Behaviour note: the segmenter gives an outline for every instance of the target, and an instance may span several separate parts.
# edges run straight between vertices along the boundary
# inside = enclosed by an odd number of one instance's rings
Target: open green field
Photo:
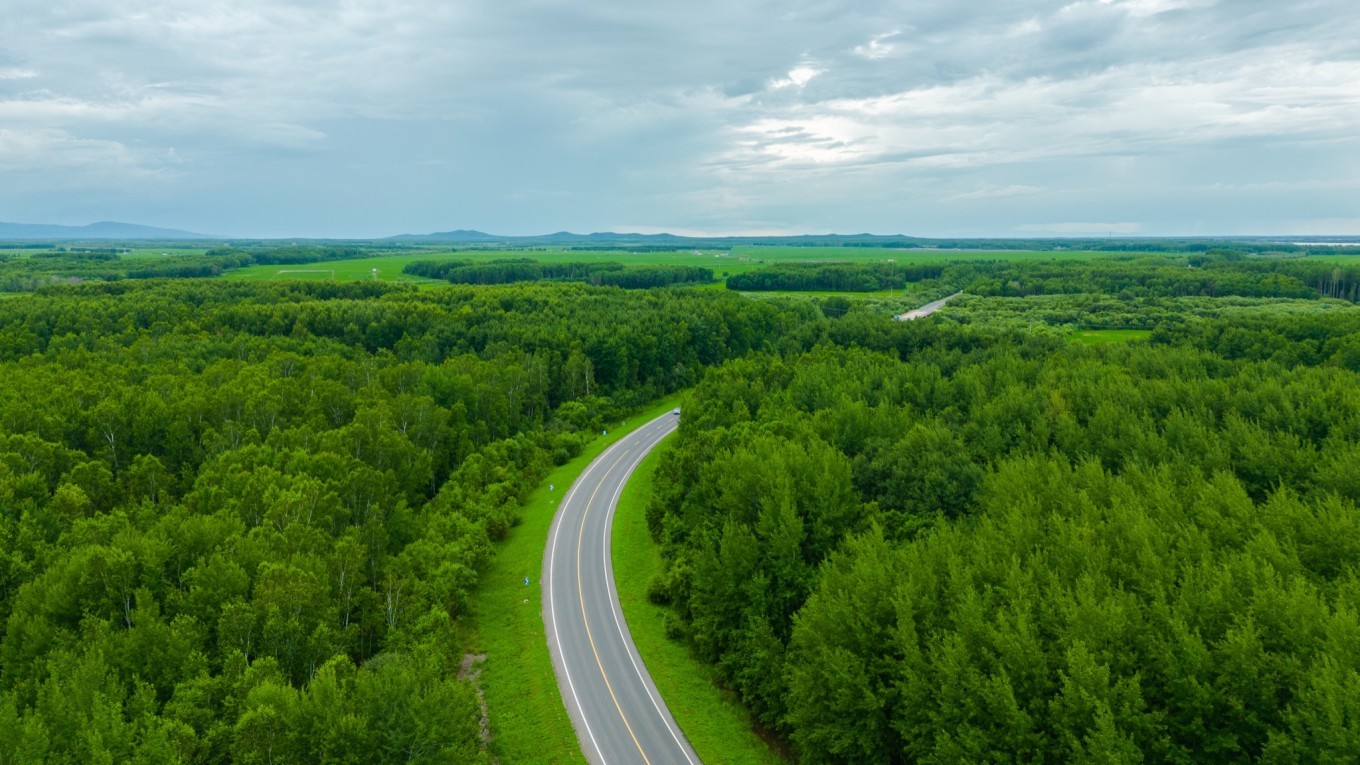
[[[1152,332],[1148,330],[1126,329],[1110,329],[1108,330],[1076,330],[1071,336],[1072,342],[1084,345],[1100,345],[1127,342],[1135,340],[1142,340],[1148,338]]]
[[[384,281],[421,282],[435,282],[432,280],[402,274],[402,268],[408,263],[415,260],[453,259],[458,254],[446,252],[430,253],[393,255],[359,259],[326,261],[309,264],[258,265],[227,272],[221,277],[226,279],[258,281],[263,280],[325,280],[348,281],[378,279]]]
[[[778,765],[787,761],[754,732],[750,717],[735,694],[720,688],[715,682],[716,668],[695,658],[685,644],[666,637],[667,608],[652,603],[647,597],[648,584],[661,572],[662,558],[646,527],[645,509],[652,493],[652,479],[658,460],[668,447],[663,443],[638,466],[622,493],[613,523],[612,554],[618,595],[630,631],[640,655],[666,704],[702,762],[742,765]]]
[[[1351,254],[1335,254],[1309,255],[1309,260],[1317,260],[1336,263],[1346,265],[1354,265],[1360,262],[1360,254],[1349,253]]]
[[[540,576],[550,523],[565,492],[592,460],[629,431],[677,406],[679,394],[665,398],[589,444],[579,456],[551,472],[534,492],[521,512],[521,521],[496,548],[496,555],[473,595],[474,650],[487,656],[481,676],[489,713],[493,752],[503,763],[585,763],[558,689],[550,658],[541,611]],[[524,577],[530,577],[530,587],[523,584]]]

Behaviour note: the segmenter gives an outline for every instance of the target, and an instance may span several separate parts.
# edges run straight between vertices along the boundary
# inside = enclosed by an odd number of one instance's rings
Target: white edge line
[[[607,763],[604,754],[589,725],[586,712],[580,701],[572,679],[567,659],[561,643],[555,606],[554,587],[555,559],[564,511],[586,478],[600,465],[604,463],[604,458],[625,441],[626,437],[621,439],[607,449],[588,466],[586,470],[577,480],[559,505],[559,511],[555,513],[553,523],[555,527],[549,553],[547,582],[549,606],[549,614],[560,663],[577,710],[588,736],[602,763]]]
[[[650,425],[668,415],[663,415],[620,439],[593,460],[586,470],[577,480],[559,505],[559,512],[555,513],[553,523],[555,527],[549,553],[547,585],[548,589],[549,614],[558,656],[574,702],[586,732],[602,763],[607,763],[604,754],[589,725],[585,708],[581,704],[571,676],[567,660],[561,643],[556,614],[553,582],[557,544],[562,526],[562,510],[567,507],[587,476],[604,463],[607,456],[639,434]]]
[[[624,488],[632,474],[638,466],[663,439],[675,431],[671,429],[660,437],[654,440],[627,469],[611,501],[608,514],[608,519],[603,531],[603,556],[606,573],[606,588],[610,598],[610,604],[616,627],[631,663],[643,687],[662,721],[665,725],[688,762],[692,765],[697,765],[689,753],[690,748],[685,745],[673,723],[673,717],[663,710],[635,657],[636,645],[623,633],[621,607],[614,582],[611,551],[612,543],[611,536],[612,526],[618,501]]]

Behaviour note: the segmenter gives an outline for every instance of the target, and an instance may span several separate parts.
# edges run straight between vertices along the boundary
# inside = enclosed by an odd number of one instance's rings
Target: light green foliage
[[[1078,330],[1071,335],[1073,342],[1088,345],[1095,345],[1124,342],[1147,339],[1151,334],[1150,330]]]

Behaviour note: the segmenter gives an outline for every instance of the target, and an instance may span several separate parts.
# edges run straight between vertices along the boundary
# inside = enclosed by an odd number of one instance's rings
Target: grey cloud
[[[1147,233],[1172,232],[1199,187],[1206,219],[1226,232],[1257,224],[1203,189],[1207,179],[1263,187],[1291,222],[1325,193],[1280,176],[1307,164],[1324,185],[1360,168],[1355,137],[1360,26],[1345,0],[1283,5],[1262,0],[1097,0],[970,3],[899,0],[688,3],[538,0],[285,2],[240,0],[224,6],[189,0],[11,0],[0,27],[0,128],[34,139],[23,158],[24,190],[0,189],[0,205],[35,219],[75,222],[110,217],[108,207],[163,216],[151,223],[243,233],[363,235],[467,226],[522,233],[561,228],[602,229],[625,223],[701,230],[796,227],[940,233],[1006,233],[1051,221],[1138,221]],[[1134,189],[1169,181],[1163,206],[1113,184],[1096,194],[1076,194],[1104,172]],[[1196,177],[1166,177],[1168,157],[1201,156]],[[117,199],[103,190],[120,171],[136,182]],[[1325,191],[1356,210],[1356,189]],[[802,66],[816,76],[790,78]]]

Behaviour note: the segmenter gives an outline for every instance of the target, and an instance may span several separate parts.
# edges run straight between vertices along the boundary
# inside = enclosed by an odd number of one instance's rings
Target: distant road
[[[595,765],[642,763],[646,765],[696,765],[700,762],[661,699],[635,647],[621,611],[614,582],[610,550],[610,529],[617,502],[625,483],[640,461],[677,426],[678,416],[668,412],[620,440],[589,465],[568,492],[554,519],[543,561],[542,607],[548,641],[560,690],[587,760]]]
[[[948,302],[962,294],[962,290],[949,296],[896,316],[896,319],[900,321],[907,321],[927,317],[944,307]]]

